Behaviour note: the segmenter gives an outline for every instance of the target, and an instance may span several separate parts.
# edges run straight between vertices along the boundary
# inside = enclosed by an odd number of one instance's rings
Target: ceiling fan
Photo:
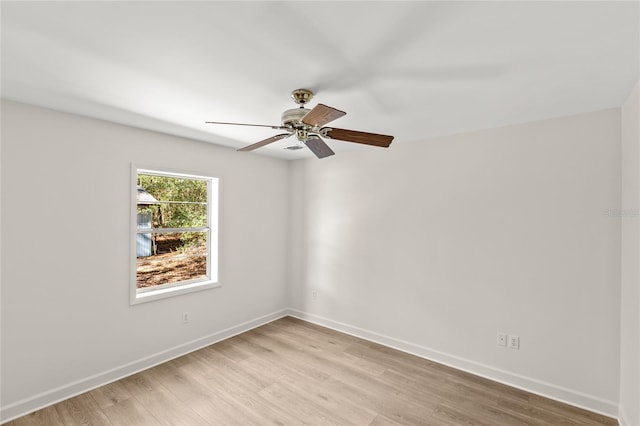
[[[330,127],[322,127],[330,122],[345,115],[346,113],[320,103],[311,110],[304,107],[313,98],[313,92],[306,89],[298,89],[291,92],[291,97],[301,107],[283,111],[280,126],[253,124],[207,121],[208,124],[238,125],[260,127],[266,127],[286,132],[271,137],[239,149],[237,151],[250,151],[295,135],[299,141],[306,145],[319,159],[335,154],[322,138],[326,138],[382,147],[389,147],[394,137],[386,135],[349,130]]]

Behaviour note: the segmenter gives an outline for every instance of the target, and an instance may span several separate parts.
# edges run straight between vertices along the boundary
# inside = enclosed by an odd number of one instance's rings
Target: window
[[[132,204],[132,268],[131,303],[135,304],[219,286],[217,274],[217,219],[218,179],[204,176],[145,169],[133,167]]]

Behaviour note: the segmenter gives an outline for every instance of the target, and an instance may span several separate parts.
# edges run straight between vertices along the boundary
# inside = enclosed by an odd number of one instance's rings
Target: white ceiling
[[[227,146],[238,148],[278,133],[270,129],[203,124],[208,120],[279,125],[281,111],[296,107],[289,95],[294,88],[308,88],[317,92],[310,105],[320,102],[345,111],[347,115],[333,123],[336,127],[395,135],[394,145],[420,142],[432,137],[620,106],[638,78],[640,3],[634,2],[149,2],[1,2],[2,35],[2,97],[10,99]],[[308,150],[288,151],[282,148],[295,143],[289,138],[253,152],[290,159],[313,156]],[[337,153],[345,149],[383,149],[337,141],[327,141]]]

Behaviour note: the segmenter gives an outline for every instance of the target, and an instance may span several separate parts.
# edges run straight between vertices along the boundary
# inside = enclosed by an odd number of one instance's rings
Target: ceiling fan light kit
[[[323,104],[318,104],[312,110],[304,107],[313,98],[313,92],[307,89],[296,89],[290,95],[300,108],[288,109],[281,114],[281,126],[253,124],[208,121],[207,124],[237,125],[263,127],[286,131],[287,133],[279,134],[239,149],[237,151],[250,151],[291,136],[296,135],[297,139],[306,146],[320,159],[335,154],[327,144],[323,141],[321,137],[381,147],[389,147],[394,137],[386,135],[326,127],[322,127],[330,122],[345,115],[345,112]],[[285,149],[295,149],[290,146]]]

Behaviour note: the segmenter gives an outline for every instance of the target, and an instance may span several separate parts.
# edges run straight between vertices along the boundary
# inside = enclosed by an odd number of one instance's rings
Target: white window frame
[[[131,172],[130,245],[131,272],[130,279],[130,304],[133,305],[222,286],[218,279],[218,210],[219,178],[164,168],[147,167],[131,164]],[[139,231],[137,225],[137,178],[139,173],[170,177],[203,180],[207,182],[207,225],[204,229],[208,232],[207,239],[207,248],[206,277],[178,282],[159,285],[142,290],[137,288],[136,243],[136,238]],[[180,228],[176,229],[166,229],[162,232],[175,231],[183,231],[188,228]],[[203,228],[193,228],[199,232],[203,232]]]

